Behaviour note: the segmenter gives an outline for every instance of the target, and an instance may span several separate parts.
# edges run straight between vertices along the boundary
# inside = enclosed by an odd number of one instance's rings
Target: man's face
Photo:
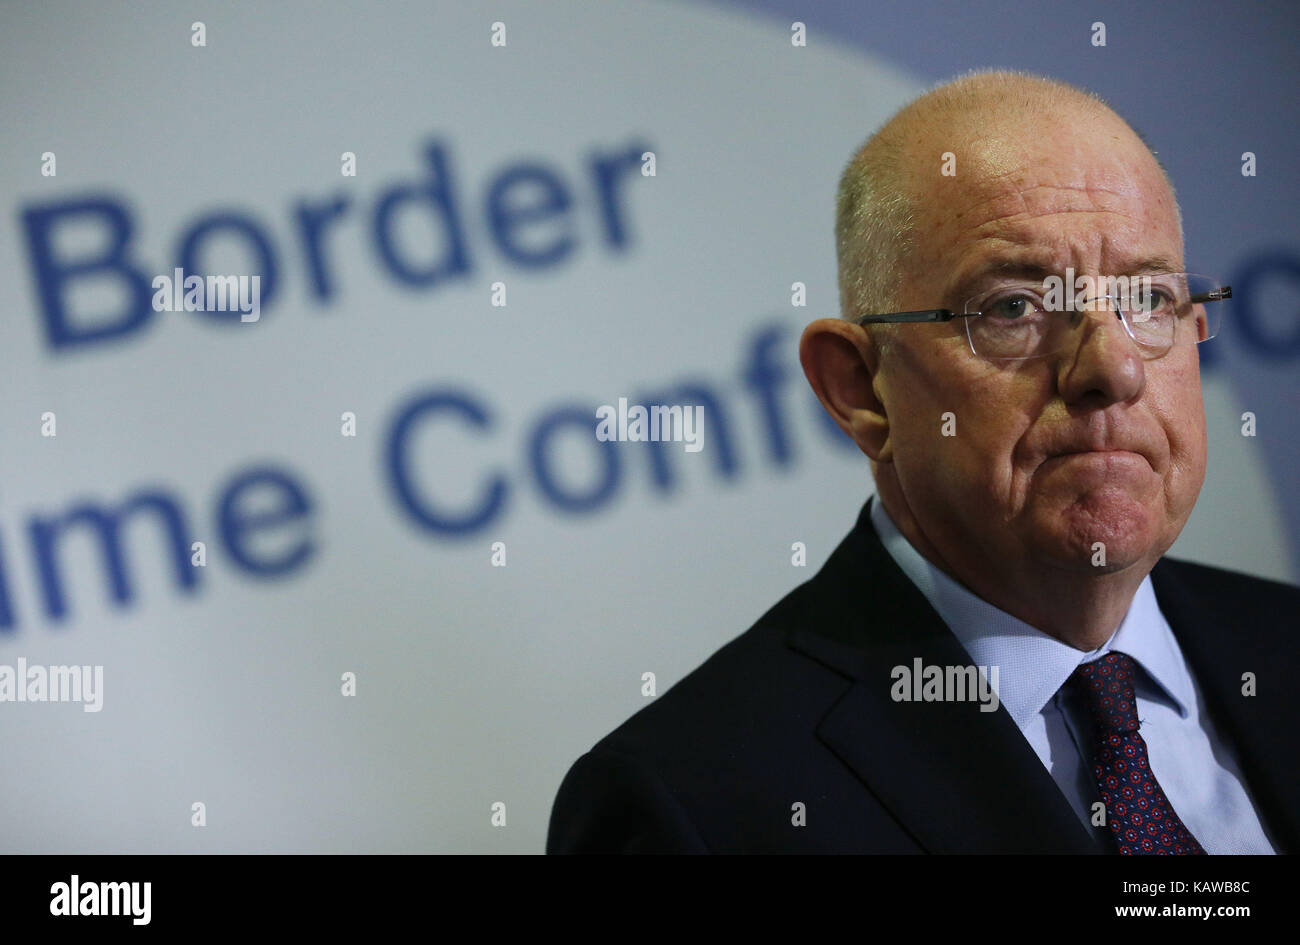
[[[901,326],[881,361],[875,387],[887,413],[898,484],[921,530],[946,560],[963,570],[1004,567],[1025,572],[1043,564],[1077,570],[1094,568],[1096,542],[1105,543],[1105,571],[1153,565],[1180,533],[1204,481],[1206,441],[1196,346],[1183,343],[1154,359],[1129,337],[1106,302],[1098,310],[1080,315],[1067,351],[1020,362],[992,362],[971,354],[961,319],[946,324]],[[1171,195],[1156,164],[1136,137],[1114,118],[1082,122],[1075,116],[997,131],[958,152],[957,177],[934,176],[925,186],[918,247],[905,272],[901,310],[946,307],[957,311],[989,285],[990,267],[1007,261],[1037,265],[1058,274],[1126,275],[1157,259],[1181,270],[1183,249]],[[943,436],[943,415],[955,416],[955,436]],[[935,142],[934,155],[951,149],[951,142]]]

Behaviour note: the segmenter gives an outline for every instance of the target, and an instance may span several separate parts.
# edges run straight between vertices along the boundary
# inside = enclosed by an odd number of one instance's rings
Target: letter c
[[[391,426],[387,440],[386,467],[390,483],[404,510],[417,525],[423,529],[451,537],[465,537],[484,528],[500,514],[508,492],[507,483],[501,473],[489,477],[482,501],[469,512],[458,515],[446,513],[434,507],[417,489],[410,462],[409,441],[418,424],[429,416],[452,411],[468,424],[481,430],[489,430],[492,424],[488,414],[479,403],[460,391],[444,389],[419,396],[402,408]]]

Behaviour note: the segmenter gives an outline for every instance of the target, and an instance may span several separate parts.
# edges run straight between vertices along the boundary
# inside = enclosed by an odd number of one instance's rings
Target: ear
[[[888,417],[877,390],[879,374],[880,350],[865,328],[841,319],[823,318],[810,323],[805,329],[800,340],[799,356],[806,378],[822,404],[834,420],[868,457],[879,463],[892,462],[892,445],[890,441]]]

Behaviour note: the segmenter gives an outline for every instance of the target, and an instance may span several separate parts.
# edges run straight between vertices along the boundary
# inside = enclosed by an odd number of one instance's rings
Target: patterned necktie
[[[1078,666],[1068,681],[1084,696],[1091,715],[1094,730],[1093,771],[1109,827],[1120,854],[1205,854],[1204,850],[1176,814],[1150,768],[1147,747],[1138,731],[1139,725],[1134,687],[1136,666],[1131,656],[1114,650],[1098,660]]]

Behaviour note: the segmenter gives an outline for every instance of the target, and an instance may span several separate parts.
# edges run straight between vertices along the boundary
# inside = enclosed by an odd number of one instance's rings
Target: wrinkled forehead
[[[963,142],[951,150],[956,159],[955,174],[919,182],[920,203],[916,220],[924,254],[937,258],[989,240],[1019,243],[1069,244],[1086,253],[1103,243],[1119,247],[1133,243],[1133,252],[1181,256],[1182,249],[1174,197],[1155,159],[1134,132],[1114,115],[1100,113],[1090,116],[1059,116],[985,126],[965,121],[957,131]]]

